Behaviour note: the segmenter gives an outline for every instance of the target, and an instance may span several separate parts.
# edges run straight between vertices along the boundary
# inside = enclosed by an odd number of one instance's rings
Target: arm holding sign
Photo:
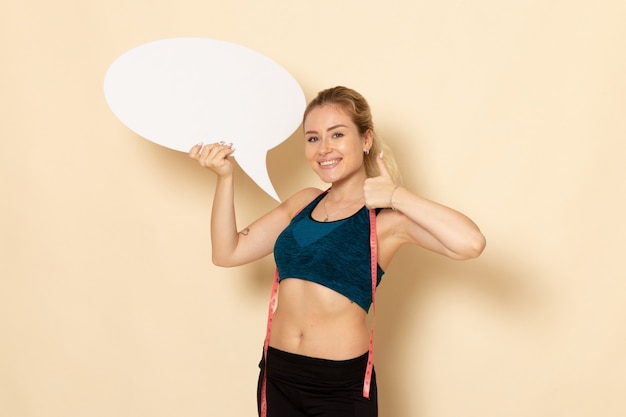
[[[299,192],[239,232],[237,228],[234,204],[234,166],[230,158],[234,151],[233,145],[221,142],[203,146],[199,144],[194,146],[189,153],[190,157],[198,161],[200,165],[213,171],[217,176],[217,180],[212,210],[211,223],[212,260],[215,265],[229,267],[242,265],[261,258],[271,253],[278,235],[288,224],[295,213],[305,204],[320,193],[318,189],[308,188]]]
[[[222,143],[203,146],[199,144],[190,149],[190,156],[198,161],[201,166],[208,168],[217,175],[217,182],[213,204],[211,223],[211,237],[213,242],[219,241],[221,243],[212,245],[213,260],[223,258],[222,252],[232,252],[238,243],[238,237],[234,207],[233,163],[228,158],[234,151],[233,147]]]

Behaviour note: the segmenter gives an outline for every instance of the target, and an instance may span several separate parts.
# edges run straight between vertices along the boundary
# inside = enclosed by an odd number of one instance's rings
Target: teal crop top
[[[365,206],[352,216],[337,221],[321,222],[315,220],[310,216],[313,210],[326,193],[322,193],[298,214],[292,220],[279,236],[274,246],[274,255],[279,274],[279,280],[286,278],[297,278],[317,283],[338,292],[357,304],[367,312],[372,302],[371,256],[369,237],[370,232],[369,227],[370,220],[369,211]],[[384,272],[378,265],[377,272],[377,286],[380,282]]]

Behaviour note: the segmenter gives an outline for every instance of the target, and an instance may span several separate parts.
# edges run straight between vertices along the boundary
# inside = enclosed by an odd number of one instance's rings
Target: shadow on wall
[[[506,322],[535,314],[542,303],[537,289],[531,287],[532,280],[527,279],[524,267],[514,267],[520,261],[498,255],[499,262],[489,255],[489,243],[481,258],[470,261],[456,261],[413,247],[403,247],[394,259],[384,278],[383,284],[379,287],[376,344],[377,353],[378,379],[381,395],[380,414],[391,416],[407,415],[408,410],[412,411],[411,415],[426,415],[426,411],[422,409],[422,403],[427,402],[423,389],[429,378],[419,369],[429,358],[420,341],[428,344],[433,322],[438,322],[435,316],[442,306],[438,305],[447,295],[460,293],[475,305],[486,304]],[[410,386],[400,386],[407,381],[411,381]],[[436,333],[440,334],[446,330],[437,329]],[[451,350],[463,348],[454,345]]]

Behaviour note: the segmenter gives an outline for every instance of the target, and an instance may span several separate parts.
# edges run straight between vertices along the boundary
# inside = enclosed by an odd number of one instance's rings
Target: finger
[[[383,151],[381,151],[379,155],[378,155],[376,159],[377,165],[379,169],[380,176],[386,177],[390,177],[390,175],[384,162],[383,157]]]
[[[200,153],[200,157],[204,159],[210,156],[212,157],[216,154],[220,147],[220,144],[216,143],[212,143],[205,146],[201,149]]]
[[[209,163],[209,161],[214,161],[223,160],[230,156],[234,151],[231,144],[214,143],[209,145],[204,146],[198,158],[198,159],[204,163]]]
[[[229,144],[219,144],[219,145],[215,147],[215,157],[219,158],[224,159],[232,154],[235,150],[231,143],[227,143]]]
[[[194,159],[198,159],[200,152],[203,146],[203,144],[202,143],[198,143],[191,148],[189,152],[189,156]]]
[[[234,152],[234,149],[230,148],[223,148],[225,149],[220,149],[216,154],[216,159],[221,160],[225,160],[229,158]]]

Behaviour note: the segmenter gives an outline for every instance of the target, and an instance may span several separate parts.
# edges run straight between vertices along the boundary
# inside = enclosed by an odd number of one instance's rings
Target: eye
[[[333,138],[340,138],[344,136],[344,134],[340,132],[336,132],[333,134]]]
[[[307,140],[305,141],[310,142],[315,142],[319,140],[319,138],[315,136],[311,136],[305,139]]]

